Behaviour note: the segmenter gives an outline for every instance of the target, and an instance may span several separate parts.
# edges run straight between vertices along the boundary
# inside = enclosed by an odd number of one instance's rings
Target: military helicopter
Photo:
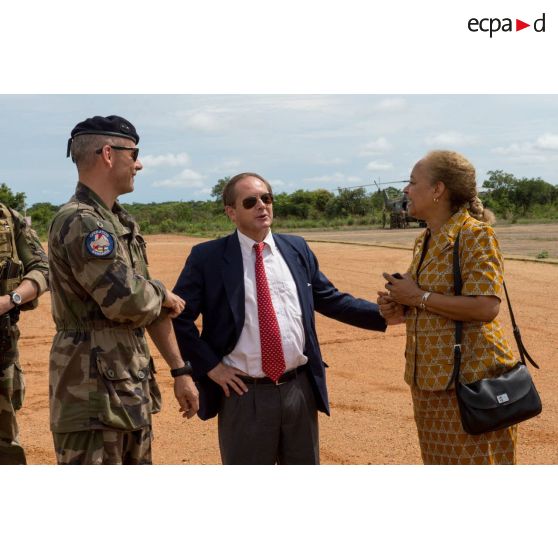
[[[404,180],[384,182],[373,180],[373,183],[356,186],[350,186],[340,189],[346,189],[365,188],[375,186],[382,195],[383,200],[382,217],[382,228],[389,224],[389,229],[394,229],[409,228],[411,223],[418,223],[419,227],[425,227],[426,223],[413,217],[408,214],[407,207],[408,201],[406,195],[394,187],[382,188],[380,187],[395,184],[407,184],[409,180]]]
[[[379,183],[374,180],[374,185],[377,187],[378,191],[382,193],[384,204],[382,212],[382,229],[389,223],[389,229],[409,228],[410,223],[418,223],[419,227],[425,227],[426,223],[413,217],[408,214],[407,207],[408,200],[405,193],[396,197],[388,194],[388,189],[381,189],[380,185],[400,183],[406,183],[409,181],[398,181]]]

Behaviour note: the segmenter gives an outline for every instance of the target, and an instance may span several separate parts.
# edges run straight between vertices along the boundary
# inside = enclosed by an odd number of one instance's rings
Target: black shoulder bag
[[[456,394],[463,428],[468,434],[480,434],[502,429],[531,418],[542,412],[541,400],[525,363],[525,357],[535,368],[539,368],[527,352],[522,342],[520,332],[515,320],[505,283],[504,287],[515,338],[522,361],[498,377],[479,380],[468,384],[461,383],[459,379],[461,360],[462,321],[456,321],[454,353],[454,370],[449,384],[455,383]],[[459,233],[454,244],[453,257],[453,267],[455,295],[460,296],[462,289],[462,281],[459,262]]]

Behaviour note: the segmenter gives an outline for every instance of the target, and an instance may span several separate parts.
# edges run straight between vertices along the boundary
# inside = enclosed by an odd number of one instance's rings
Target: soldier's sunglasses
[[[130,147],[120,146],[110,145],[108,146],[112,149],[119,150],[126,150],[131,151],[132,158],[134,162],[137,161],[139,154],[139,148],[135,147]],[[96,154],[101,154],[103,148],[100,148],[95,151]]]
[[[246,198],[242,200],[242,206],[246,209],[251,209],[256,206],[258,199],[260,199],[266,205],[271,205],[273,202],[273,195],[270,193],[266,193],[259,196],[251,196]]]

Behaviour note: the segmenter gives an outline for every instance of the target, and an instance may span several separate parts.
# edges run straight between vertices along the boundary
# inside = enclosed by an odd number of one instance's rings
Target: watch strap
[[[22,298],[20,294],[15,291],[12,291],[8,293],[8,295],[12,303],[13,303],[15,307],[19,307],[22,303]],[[18,298],[20,300],[18,301],[14,300],[14,298]]]
[[[170,370],[171,376],[174,378],[185,375],[192,375],[193,371],[192,367],[189,361],[186,361],[184,366]]]

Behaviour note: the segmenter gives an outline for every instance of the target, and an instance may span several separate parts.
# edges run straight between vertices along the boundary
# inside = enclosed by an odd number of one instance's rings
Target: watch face
[[[22,299],[21,295],[15,292],[13,292],[11,296],[11,298],[12,302],[16,305],[20,305],[22,301]]]

